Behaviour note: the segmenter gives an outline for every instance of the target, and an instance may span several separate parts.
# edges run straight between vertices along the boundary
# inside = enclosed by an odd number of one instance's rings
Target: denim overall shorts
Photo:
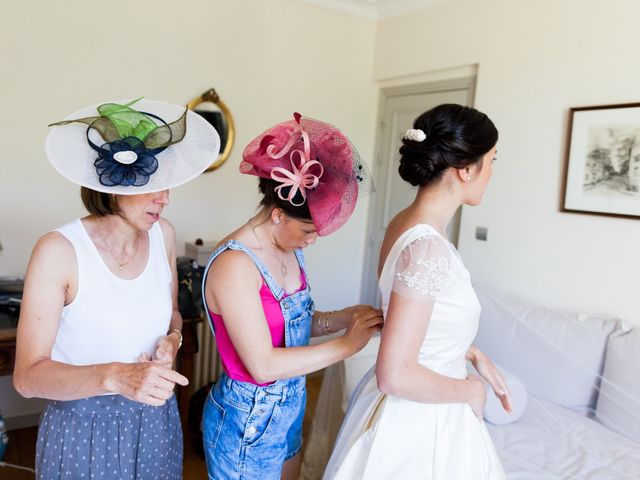
[[[229,378],[224,372],[208,395],[203,414],[202,427],[205,453],[209,479],[258,479],[263,480],[280,479],[282,466],[285,461],[300,452],[302,445],[302,426],[306,402],[305,376],[276,381],[266,387]],[[212,262],[227,249],[242,251],[251,257],[280,306],[284,317],[285,347],[307,346],[309,342],[314,306],[308,283],[305,289],[287,296],[254,252],[238,241],[230,240],[214,251],[208,262],[204,275],[205,279]],[[304,261],[302,251],[297,249],[295,253],[300,268],[304,271]],[[215,336],[204,293],[205,285],[203,281],[203,299],[209,322]]]

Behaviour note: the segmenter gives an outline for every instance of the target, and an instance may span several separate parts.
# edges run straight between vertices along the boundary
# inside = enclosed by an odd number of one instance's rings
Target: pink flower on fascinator
[[[302,206],[306,201],[306,190],[316,188],[319,184],[320,178],[324,172],[323,166],[318,161],[310,159],[310,144],[309,135],[300,125],[301,114],[294,113],[295,120],[299,128],[301,137],[303,142],[303,150],[291,148],[299,141],[294,134],[291,138],[279,152],[273,143],[266,144],[266,154],[275,160],[279,159],[290,152],[289,157],[291,169],[280,167],[274,167],[271,171],[270,177],[274,180],[281,183],[275,190],[280,198],[289,202],[295,206]],[[267,139],[271,142],[275,137],[266,135],[261,144],[263,148]],[[295,203],[294,198],[299,191],[303,200]],[[316,166],[316,176],[310,171]],[[299,160],[299,168],[296,164],[295,157],[297,156]],[[289,188],[288,194],[284,194],[284,188]]]

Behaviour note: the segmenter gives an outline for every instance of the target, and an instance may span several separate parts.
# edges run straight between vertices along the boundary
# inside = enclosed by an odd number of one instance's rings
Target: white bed
[[[640,480],[640,376],[636,370],[640,360],[640,331],[626,328],[618,319],[607,316],[548,309],[517,298],[475,285],[482,307],[480,326],[475,343],[499,365],[506,366],[522,389],[526,388],[526,405],[516,422],[498,426],[487,424],[509,480]]]
[[[487,425],[509,480],[640,480],[640,448],[637,443],[608,429],[595,420],[529,394],[526,411],[517,422],[502,426]]]

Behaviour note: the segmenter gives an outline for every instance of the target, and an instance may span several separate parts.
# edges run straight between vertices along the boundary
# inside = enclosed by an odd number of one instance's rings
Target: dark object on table
[[[24,282],[21,278],[6,278],[0,278],[0,329],[11,328],[16,328],[19,316]]]
[[[22,296],[23,279],[14,279],[0,278],[0,375],[12,375],[15,358],[15,347],[16,329],[20,313],[20,308]]]
[[[0,277],[0,294],[17,294],[22,295],[24,285],[24,281],[22,278],[8,277]]]
[[[202,286],[202,279],[204,272],[204,267],[199,266],[194,259],[180,255],[177,259],[178,287],[178,303],[179,309],[183,317],[199,317],[204,314],[204,310],[201,292]]]

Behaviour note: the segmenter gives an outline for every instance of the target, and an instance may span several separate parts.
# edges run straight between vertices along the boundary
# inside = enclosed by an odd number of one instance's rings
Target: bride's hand
[[[477,348],[472,346],[469,350],[466,358],[470,360],[477,371],[491,386],[495,394],[500,401],[505,411],[511,414],[513,410],[511,400],[511,396],[503,376],[488,357],[488,356]]]
[[[466,380],[469,389],[467,401],[476,416],[479,420],[483,419],[484,408],[486,401],[486,389],[483,381],[478,377],[474,375],[469,375]]]

